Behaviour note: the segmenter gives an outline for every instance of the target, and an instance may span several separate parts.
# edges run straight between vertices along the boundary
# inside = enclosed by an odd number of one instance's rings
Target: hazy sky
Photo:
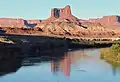
[[[90,17],[100,17],[106,15],[120,15],[119,12],[120,14],[120,0],[1,0],[0,3],[0,18],[3,17],[16,18],[20,17],[18,18],[31,19],[43,19],[47,18],[50,14],[50,12],[51,8],[58,7],[58,8],[63,7],[67,6],[65,5],[70,5],[72,10],[73,15],[74,15],[79,18],[86,19]]]

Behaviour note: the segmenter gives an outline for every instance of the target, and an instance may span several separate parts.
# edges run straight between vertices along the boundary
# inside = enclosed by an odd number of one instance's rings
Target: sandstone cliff
[[[68,5],[64,8],[53,8],[51,11],[51,15],[48,19],[44,20],[28,20],[20,19],[2,18],[0,20],[0,27],[6,31],[6,33],[23,34],[36,34],[40,35],[42,33],[40,32],[47,34],[59,35],[70,36],[74,36],[85,37],[83,36],[90,37],[106,37],[104,36],[110,37],[116,35],[116,34],[120,34],[120,26],[119,21],[120,23],[120,17],[118,16],[105,16],[102,18],[96,19],[82,20],[72,15],[72,13],[71,9],[69,5]],[[22,28],[26,28],[28,30],[26,30]],[[17,29],[20,28],[22,29]],[[14,29],[11,29],[12,28]]]

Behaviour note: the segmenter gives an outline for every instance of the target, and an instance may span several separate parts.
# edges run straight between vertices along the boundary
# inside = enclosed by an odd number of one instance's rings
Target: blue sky
[[[16,18],[33,19],[46,19],[49,15],[50,17],[50,12],[51,8],[58,7],[58,8],[63,7],[67,6],[65,5],[70,5],[72,10],[73,15],[74,15],[79,18],[84,19],[99,17],[101,17],[105,15],[120,15],[120,0],[1,0],[0,5],[0,18],[4,17],[7,18],[7,17],[12,18]]]

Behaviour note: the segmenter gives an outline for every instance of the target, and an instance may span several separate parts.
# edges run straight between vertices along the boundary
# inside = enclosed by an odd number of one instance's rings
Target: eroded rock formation
[[[69,5],[68,5],[64,8],[55,8],[51,10],[51,17],[54,18],[67,18],[72,16],[71,10]]]
[[[116,34],[120,34],[120,28],[117,27],[120,27],[119,21],[120,23],[120,17],[118,16],[104,16],[103,18],[95,19],[83,20],[79,19],[76,17],[72,15],[71,9],[69,5],[68,5],[64,8],[53,8],[51,11],[51,15],[48,19],[44,20],[29,20],[19,19],[1,18],[0,21],[0,25],[2,29],[6,31],[6,33],[23,34],[36,34],[40,35],[41,33],[41,32],[45,34],[62,35],[67,36],[67,35],[71,36],[75,36],[84,37],[84,36],[89,37],[103,37],[105,36],[110,37]]]
[[[51,21],[58,19],[65,19],[70,20],[70,21],[75,23],[80,24],[79,19],[76,17],[72,15],[70,6],[68,5],[64,8],[55,8],[51,10],[51,16],[46,20]]]

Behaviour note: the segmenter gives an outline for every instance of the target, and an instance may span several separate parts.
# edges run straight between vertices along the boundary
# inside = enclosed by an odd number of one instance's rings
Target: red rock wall
[[[55,8],[51,10],[51,16],[52,18],[56,18],[55,15],[55,10],[61,11],[58,13],[60,14],[60,18],[66,18],[72,16],[71,10],[69,5],[68,5],[64,8]]]
[[[30,23],[31,24],[39,24],[43,21],[39,20],[29,20],[19,19],[5,18],[0,18],[0,27],[16,27],[20,28],[25,26],[25,20],[29,26]]]
[[[48,19],[44,20],[29,20],[19,19],[5,18],[0,18],[0,27],[24,27],[26,25],[37,24],[39,27],[39,24],[46,24],[47,22],[47,24],[54,20],[55,18],[56,20],[55,12],[57,12],[57,14],[58,18],[63,19],[67,19],[71,21],[72,22],[76,22],[74,23],[80,24],[86,22],[100,23],[101,24],[107,26],[116,25],[120,25],[119,23],[120,19],[120,17],[118,16],[104,16],[103,18],[95,19],[84,20],[80,20],[74,16],[73,16],[69,5],[68,5],[64,8],[55,8],[51,10],[51,15]],[[26,20],[26,24],[25,22]]]
[[[103,18],[97,19],[90,19],[87,21],[95,23],[98,22],[96,23],[101,23],[103,25],[108,25],[106,26],[113,25],[120,25],[119,23],[119,19],[120,17],[118,16],[104,16]]]
[[[6,18],[0,18],[0,26],[3,27],[24,27],[24,20],[22,19],[18,19]]]
[[[71,21],[72,22],[76,22],[74,23],[80,24],[80,22],[78,18],[72,15],[71,9],[69,5],[68,5],[64,8],[55,8],[51,10],[51,17],[49,17],[47,21],[48,21],[48,23],[52,21],[55,21],[53,20],[58,18],[61,19],[67,19]],[[55,14],[55,13],[58,14],[59,16],[60,17],[56,17]],[[56,12],[57,10],[57,13]]]

